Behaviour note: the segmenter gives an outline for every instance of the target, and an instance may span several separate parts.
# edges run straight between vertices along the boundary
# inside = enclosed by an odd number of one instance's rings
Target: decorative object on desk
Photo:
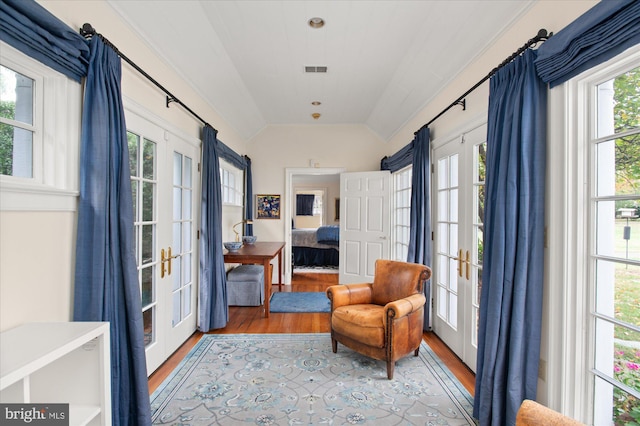
[[[270,313],[304,313],[319,312],[330,313],[330,301],[327,297],[325,292],[276,292],[271,296]]]
[[[242,247],[243,243],[241,242],[236,242],[223,242],[224,247],[230,252],[235,252],[239,250]]]
[[[257,236],[243,236],[242,240],[244,244],[252,245],[256,242],[257,238]]]
[[[256,219],[280,219],[280,195],[273,195],[258,194],[256,197]]]
[[[395,380],[386,380],[385,362],[373,360],[342,346],[338,354],[331,354],[329,333],[281,334],[203,335],[201,339],[165,382],[151,395],[151,411],[153,424],[176,424],[180,423],[232,425],[245,424],[279,425],[296,424],[427,424],[476,425],[471,415],[473,398],[423,341],[419,357],[407,357],[398,361]]]
[[[232,229],[235,234],[235,241],[238,242],[240,241],[240,234],[236,229],[237,226],[245,223],[250,225],[254,223],[252,222],[254,221],[245,219],[233,225]]]

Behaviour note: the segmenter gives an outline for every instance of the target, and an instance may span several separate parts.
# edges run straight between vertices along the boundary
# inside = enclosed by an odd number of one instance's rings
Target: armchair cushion
[[[332,320],[332,329],[343,335],[349,336],[355,340],[367,345],[382,348],[385,344],[385,320],[384,316],[385,312],[385,308],[379,305],[367,304],[358,304],[339,307],[333,311]]]

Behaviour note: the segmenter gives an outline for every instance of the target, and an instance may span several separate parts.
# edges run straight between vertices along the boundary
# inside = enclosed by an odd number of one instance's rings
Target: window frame
[[[79,183],[79,154],[82,108],[82,85],[20,52],[4,42],[0,42],[0,63],[5,66],[34,80],[34,108],[33,171],[31,179],[0,175],[0,211],[76,211]]]
[[[223,204],[225,206],[243,207],[245,195],[244,188],[245,188],[244,181],[244,171],[235,167],[222,159],[220,159],[220,172],[221,192]],[[225,184],[224,174],[226,173],[229,176],[233,176],[234,180],[232,185]],[[230,200],[225,194],[225,188],[227,189],[227,193],[233,194],[233,200]]]
[[[594,364],[594,329],[593,324],[594,286],[593,217],[590,175],[594,169],[590,141],[594,131],[595,106],[592,101],[592,91],[596,85],[615,77],[640,61],[640,44],[624,52],[603,64],[581,74],[549,91],[549,121],[548,142],[546,231],[545,236],[546,257],[543,325],[549,337],[543,344],[541,355],[540,379],[547,382],[539,396],[547,400],[550,407],[591,425],[594,418],[594,376],[591,369]]]
[[[391,205],[393,211],[392,218],[392,257],[394,260],[407,261],[408,251],[410,241],[411,213],[411,199],[413,166],[409,165],[391,174],[393,181],[392,201]],[[399,202],[398,197],[401,192],[408,192],[408,204],[402,206]],[[398,220],[398,215],[401,208],[407,215],[408,223],[404,223],[400,224]],[[404,258],[398,258],[398,244],[403,248]],[[408,180],[408,186],[400,188],[401,179]]]

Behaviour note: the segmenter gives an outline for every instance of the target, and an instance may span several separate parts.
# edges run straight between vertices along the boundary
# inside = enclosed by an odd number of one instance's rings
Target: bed
[[[338,266],[339,256],[339,226],[330,225],[328,226],[322,226],[318,228],[292,229],[292,244],[293,266]]]

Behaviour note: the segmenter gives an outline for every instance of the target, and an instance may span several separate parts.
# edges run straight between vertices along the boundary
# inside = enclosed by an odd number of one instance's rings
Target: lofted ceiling
[[[422,0],[373,1],[239,0],[107,0],[122,18],[244,138],[249,139],[271,124],[365,124],[383,140],[388,140],[501,33],[532,4],[533,0]],[[322,17],[326,23],[321,29],[310,28],[308,21],[314,17]],[[305,73],[305,66],[327,66],[327,73]],[[316,120],[311,115],[316,112],[322,115]],[[312,105],[312,101],[321,101],[321,106]]]

